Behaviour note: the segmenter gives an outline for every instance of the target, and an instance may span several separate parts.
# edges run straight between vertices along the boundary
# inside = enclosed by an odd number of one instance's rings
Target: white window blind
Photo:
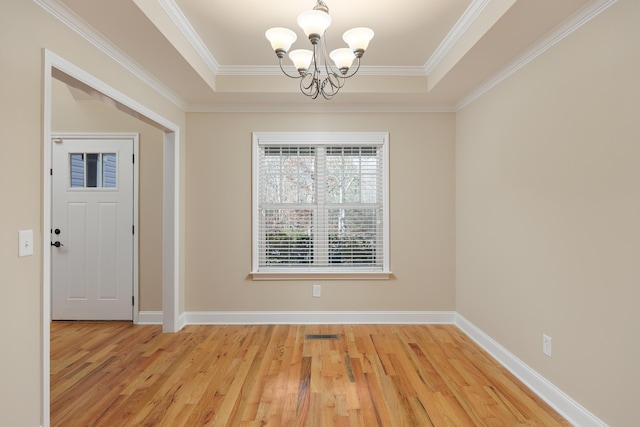
[[[304,133],[284,134],[254,133],[254,208],[253,266],[254,274],[274,272],[346,273],[365,272],[380,273],[388,271],[387,166],[387,133]]]

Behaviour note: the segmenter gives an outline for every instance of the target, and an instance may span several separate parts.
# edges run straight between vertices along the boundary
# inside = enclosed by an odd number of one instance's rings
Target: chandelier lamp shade
[[[298,17],[297,22],[311,43],[312,50],[306,49],[297,49],[289,51],[292,45],[297,39],[296,33],[290,29],[279,27],[268,29],[265,34],[279,60],[280,69],[287,77],[300,79],[300,90],[308,97],[315,99],[320,95],[326,99],[331,99],[344,85],[346,79],[351,77],[357,73],[360,67],[360,60],[374,35],[373,29],[361,27],[350,29],[344,33],[343,39],[349,47],[335,49],[327,55],[327,49],[325,41],[325,32],[332,22],[328,7],[322,0],[317,0],[316,6],[312,10],[301,13]],[[287,53],[298,73],[292,75],[283,68],[283,61]],[[354,60],[357,60],[356,66],[352,67]],[[333,61],[332,65],[329,59]]]

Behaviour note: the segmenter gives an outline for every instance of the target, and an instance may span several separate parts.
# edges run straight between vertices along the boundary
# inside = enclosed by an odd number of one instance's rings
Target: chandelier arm
[[[318,95],[319,88],[318,87],[317,80],[311,72],[307,72],[300,81],[300,89],[303,94],[313,99],[315,99]],[[304,83],[308,80],[308,84]]]
[[[343,80],[354,76],[359,70],[361,62],[360,61],[360,57],[356,57],[357,61],[357,64],[354,70],[352,66],[350,69],[351,72],[346,73],[348,74],[342,75]]]
[[[344,84],[344,78],[345,79],[352,77],[358,72],[361,64],[360,59],[362,54],[356,56],[357,62],[356,67],[350,67],[348,73],[344,74],[337,68],[332,65],[326,49],[325,36],[321,40],[323,52],[324,65],[327,75],[333,74],[342,79],[343,81],[340,85],[340,89]]]
[[[304,89],[305,92],[311,92],[315,81],[312,77],[309,79],[306,78],[312,74],[308,73],[304,76],[305,77],[301,79],[300,84],[301,89]],[[306,80],[310,80],[308,84],[304,84]]]
[[[331,65],[329,61],[325,61],[325,70],[328,76],[329,75],[334,75],[339,77],[341,76],[341,72],[339,70],[335,69]]]
[[[334,73],[335,81],[336,84],[334,85],[332,80],[332,86],[335,86],[338,90],[342,88],[343,87],[345,83],[345,79],[343,75],[342,77],[342,74]]]
[[[325,99],[329,100],[333,98],[339,91],[342,86],[341,81],[337,78],[334,83],[334,78],[339,77],[334,74],[328,76],[324,80],[322,84],[322,94]]]
[[[328,94],[323,91],[322,94],[324,99],[329,100],[331,100],[333,97],[337,92],[335,93]]]
[[[318,80],[320,76],[320,68],[318,65],[318,57],[321,53],[322,55],[322,50],[318,51],[318,45],[314,43],[313,48],[313,55],[312,60],[314,72],[314,75]],[[324,37],[322,37],[320,43],[324,45]],[[326,63],[326,58],[322,58]]]
[[[344,79],[341,78],[339,70],[335,70],[331,65],[330,59],[327,53],[326,42],[325,36],[321,40],[322,45],[320,49],[322,56],[322,62],[321,66],[326,74],[326,78],[320,79],[321,73],[320,69],[318,69],[317,78],[319,86],[319,90],[323,97],[328,100],[332,98],[340,89],[344,83]]]
[[[331,91],[327,91],[326,92],[325,87],[327,85],[323,84],[327,82],[326,81],[327,80],[323,81],[322,89],[321,92],[323,97],[328,100],[332,98],[337,92]]]
[[[329,99],[335,95],[341,89],[344,84],[344,79],[340,78],[340,76],[335,73],[331,73],[327,77],[323,79],[321,86],[321,91],[325,99]]]
[[[307,92],[303,91],[304,94],[312,99],[316,99],[321,91],[319,86],[318,81],[315,77],[310,83],[308,87],[307,88]]]
[[[282,58],[279,58],[279,65],[281,70],[287,77],[297,79],[301,78],[305,75],[292,75],[290,74],[284,69],[282,61]]]
[[[332,66],[330,58],[327,52],[325,37],[322,37],[321,41],[322,47],[322,52],[324,63],[324,67],[327,74],[328,75],[332,74],[339,75],[341,74],[338,68],[334,69],[334,67]],[[326,37],[326,32],[325,35]]]

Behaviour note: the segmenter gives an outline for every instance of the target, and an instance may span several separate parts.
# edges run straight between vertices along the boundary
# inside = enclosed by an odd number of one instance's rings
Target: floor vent
[[[341,337],[340,336],[339,334],[309,334],[305,335],[305,340],[337,340]]]

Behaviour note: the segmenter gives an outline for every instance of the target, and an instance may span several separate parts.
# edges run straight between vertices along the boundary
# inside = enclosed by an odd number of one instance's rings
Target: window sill
[[[393,274],[389,271],[377,272],[359,271],[341,272],[292,271],[268,271],[266,272],[251,272],[252,280],[257,281],[272,281],[295,280],[389,280]]]

